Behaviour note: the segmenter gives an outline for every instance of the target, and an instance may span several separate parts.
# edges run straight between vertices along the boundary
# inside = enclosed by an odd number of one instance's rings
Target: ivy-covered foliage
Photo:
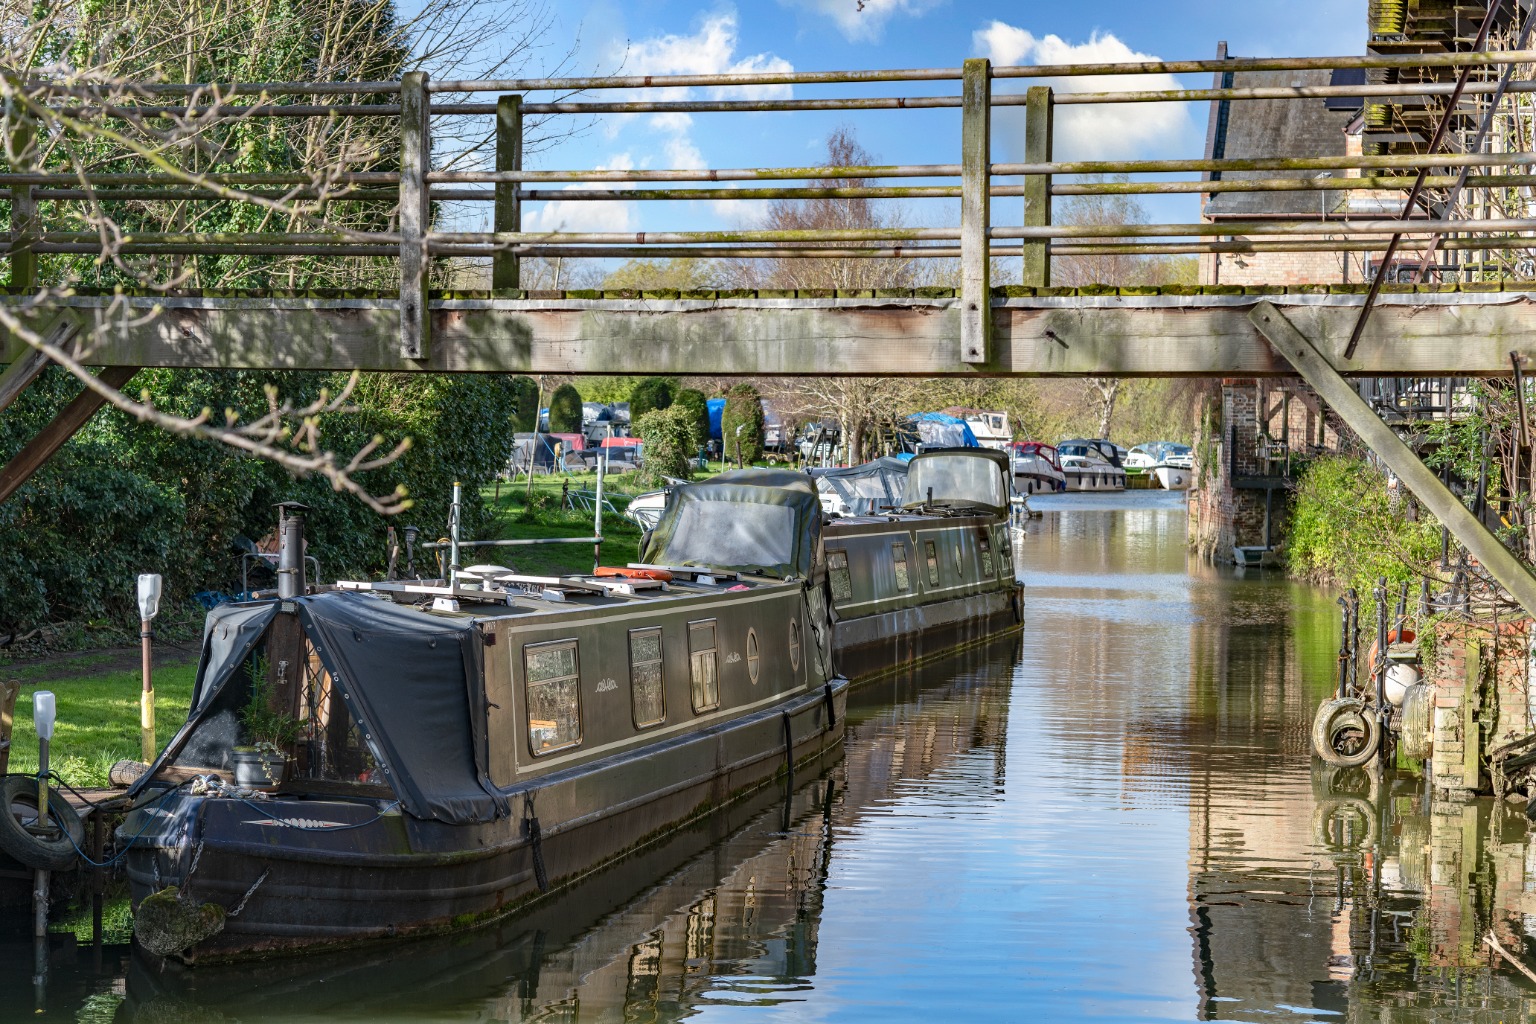
[[[515,407],[512,418],[512,428],[518,432],[534,432],[537,428],[539,408],[539,385],[533,378],[523,375],[511,377],[508,385],[512,391]]]
[[[1296,493],[1286,551],[1291,574],[1316,582],[1354,588],[1369,596],[1379,577],[1386,577],[1392,590],[1405,580],[1416,584],[1423,572],[1439,557],[1440,525],[1425,511],[1414,522],[1409,520],[1407,496],[1393,497],[1381,472],[1361,460],[1341,456],[1320,458],[1305,471]]]
[[[555,389],[550,399],[548,420],[550,433],[579,433],[583,428],[583,397],[573,384],[566,383]]]
[[[704,393],[698,389],[684,388],[677,392],[673,406],[688,409],[694,423],[694,434],[692,443],[694,450],[702,449],[707,445],[709,438],[709,419],[708,400]]]
[[[686,479],[690,478],[693,450],[694,424],[690,411],[678,404],[666,409],[650,411],[635,423],[636,432],[644,443],[644,474],[651,485],[661,486],[667,477]]]
[[[722,418],[722,440],[726,457],[731,460],[739,458],[746,465],[762,459],[765,417],[759,392],[752,385],[743,383],[732,386],[726,394],[727,399]]]
[[[646,377],[636,384],[629,396],[631,422],[635,422],[651,411],[665,409],[673,405],[675,388],[672,381],[665,377]]]
[[[212,442],[187,439],[103,410],[0,509],[0,632],[27,629],[49,621],[106,619],[130,625],[134,615],[134,578],[143,571],[165,575],[169,604],[203,590],[233,592],[239,585],[240,562],[232,543],[238,535],[259,541],[275,527],[274,503],[292,499],[310,506],[308,537],[325,579],[382,568],[387,521],[349,495],[336,493],[323,479],[294,480],[283,469]],[[435,535],[445,528],[452,481],[466,482],[463,527],[469,536],[489,522],[475,483],[491,478],[509,460],[513,433],[506,427],[516,400],[510,378],[478,375],[372,375],[363,376],[353,396],[358,413],[328,419],[323,436],[337,451],[356,451],[373,436],[410,437],[414,443],[400,460],[363,477],[377,494],[405,485],[416,504],[401,519]],[[329,373],[149,370],[137,375],[129,389],[148,388],[164,409],[191,414],[205,407],[261,408],[263,384],[275,383],[284,395],[300,400],[343,386],[346,378]],[[0,416],[0,458],[9,459],[79,388],[57,369],[48,371]]]

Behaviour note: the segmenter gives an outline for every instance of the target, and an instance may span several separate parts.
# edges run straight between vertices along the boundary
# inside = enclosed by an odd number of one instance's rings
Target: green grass
[[[12,754],[8,770],[12,773],[36,773],[38,746],[32,719],[34,692],[48,689],[56,695],[57,720],[50,752],[51,767],[71,785],[86,787],[107,786],[109,766],[121,759],[138,759],[141,755],[139,701],[142,681],[138,672],[130,671],[57,679],[44,683],[23,681],[23,688],[16,704]],[[195,662],[155,670],[157,740],[163,745],[186,718],[196,671]]]
[[[498,498],[495,487],[484,488],[482,494],[495,516],[495,528],[481,539],[502,539],[592,537],[595,522],[589,512],[560,509],[561,486],[568,480],[571,490],[595,491],[595,473],[541,476],[534,478],[531,503],[528,497],[526,480],[500,486]],[[554,575],[591,572],[593,565],[593,549],[587,544],[552,544],[527,547],[468,549],[462,561],[507,565],[525,574]],[[621,515],[604,514],[601,563],[614,566],[637,560],[641,530]],[[605,496],[620,513],[634,494],[649,490],[634,479],[634,474],[605,476]]]

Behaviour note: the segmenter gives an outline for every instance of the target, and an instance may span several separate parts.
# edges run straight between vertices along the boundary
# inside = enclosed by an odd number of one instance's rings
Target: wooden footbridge
[[[881,71],[479,81],[317,82],[215,85],[4,80],[10,229],[0,240],[12,272],[0,309],[32,333],[1,342],[0,410],[45,363],[40,339],[121,383],[141,366],[459,372],[823,375],[1238,376],[1467,376],[1506,374],[1536,353],[1536,221],[1531,123],[1528,28],[1510,50],[1489,48],[1490,12],[1475,37],[1450,34],[1438,46],[1380,46],[1364,57],[1194,60],[1123,65],[1001,66],[969,59],[959,67]],[[881,166],[538,170],[524,166],[525,119],[681,114],[711,118],[833,110],[867,118],[952,110],[945,163]],[[1273,104],[1354,105],[1362,112],[1358,143],[1324,153],[1286,152],[1132,161],[1056,159],[1056,123],[1095,107],[1197,103],[1231,120]],[[523,289],[522,262],[529,259],[929,260],[956,287],[863,290],[549,291]],[[893,199],[951,226],[602,232],[524,230],[529,204],[631,202],[665,210],[718,201]],[[1357,283],[1055,288],[1051,265],[1065,257],[1188,255],[1256,261],[1272,253],[1355,254],[1373,270]],[[1316,197],[1315,212],[1155,223],[1055,223],[1053,198],[1099,195],[1220,197],[1284,194]],[[348,267],[360,287],[241,290],[195,288],[198,266],[296,258]],[[351,124],[373,149],[311,147],[278,166],[251,171],[246,149],[185,145],[242,125],[287,126],[316,122],[341,139]],[[96,408],[88,394],[0,476],[0,498]],[[254,211],[251,230],[196,231],[212,209]],[[1128,81],[1211,75],[1207,88],[1122,88]],[[112,161],[67,160],[70,139],[113,150]],[[449,209],[489,211],[489,230],[465,230]],[[998,162],[1002,131],[1018,131],[1022,161]],[[432,142],[465,138],[468,123],[494,143],[479,150]],[[1347,404],[1348,387],[1318,389]],[[489,288],[457,287],[475,272]]]

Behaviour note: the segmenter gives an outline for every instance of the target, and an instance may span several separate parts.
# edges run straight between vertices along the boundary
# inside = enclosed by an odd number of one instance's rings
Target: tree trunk
[[[1112,378],[1107,383],[1102,379],[1095,379],[1094,383],[1100,393],[1101,405],[1100,427],[1098,436],[1102,438],[1109,438],[1118,392],[1122,382],[1120,378]]]

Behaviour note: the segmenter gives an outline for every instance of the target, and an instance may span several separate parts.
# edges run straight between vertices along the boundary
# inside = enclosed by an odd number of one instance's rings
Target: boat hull
[[[1122,491],[1126,489],[1126,475],[1124,470],[1113,467],[1106,466],[1095,468],[1066,467],[1064,471],[1066,479],[1066,490],[1070,492],[1087,491]]]
[[[1152,469],[1152,474],[1159,487],[1169,490],[1188,490],[1192,484],[1192,469],[1173,466],[1161,465]]]
[[[802,766],[834,751],[842,741],[847,682],[839,679],[760,711],[629,754],[581,765],[507,793],[514,812],[502,820],[474,825],[450,825],[386,813],[352,801],[281,798],[260,802],[178,794],[159,807],[152,823],[135,811],[122,826],[126,834],[147,829],[126,859],[133,905],[169,885],[176,885],[196,903],[211,902],[230,910],[249,897],[239,915],[228,917],[223,930],[180,955],[186,963],[208,963],[444,932],[495,919],[667,835],[671,830],[784,775],[790,764]],[[264,821],[304,821],[310,830],[300,832]],[[182,826],[195,821],[203,839],[191,842]],[[315,828],[325,822],[347,828]]]

